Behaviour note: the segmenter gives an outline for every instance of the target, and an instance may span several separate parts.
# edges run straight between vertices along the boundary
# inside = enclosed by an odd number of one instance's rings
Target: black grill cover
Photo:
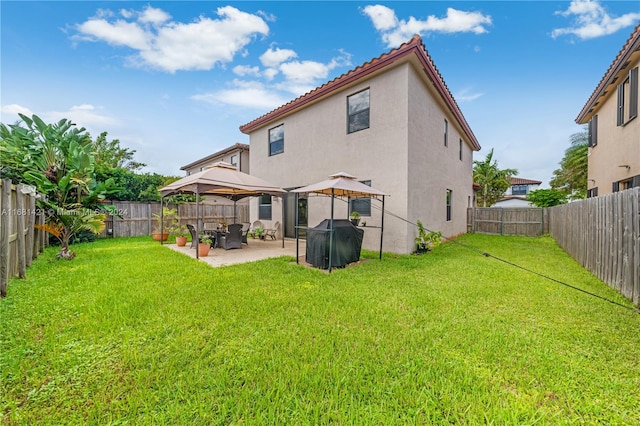
[[[358,228],[352,224],[349,220],[341,219],[333,219],[334,227],[333,250],[331,261],[332,267],[343,267],[350,263],[355,262],[359,260],[363,238],[364,230]],[[306,250],[306,262],[316,267],[324,269],[328,269],[329,265],[330,227],[331,219],[325,219],[320,224],[313,228],[307,229]]]

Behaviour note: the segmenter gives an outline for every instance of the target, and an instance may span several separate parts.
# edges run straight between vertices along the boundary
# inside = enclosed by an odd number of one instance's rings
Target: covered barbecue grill
[[[384,202],[385,194],[382,192],[357,181],[355,176],[342,172],[329,176],[328,180],[293,190],[292,192],[298,194],[315,194],[319,196],[331,196],[331,217],[327,226],[327,231],[329,242],[329,247],[326,257],[328,265],[327,269],[331,272],[335,255],[335,250],[332,250],[334,242],[335,227],[333,226],[337,221],[334,217],[334,201],[335,197],[345,198],[376,198],[381,197],[382,209],[380,231],[380,252],[379,257],[382,258],[382,241],[384,226]],[[298,253],[299,235],[297,230],[296,233],[296,262],[298,262],[299,257]],[[360,239],[360,247],[362,242],[362,236],[365,232],[360,230],[362,233]],[[328,252],[333,252],[334,256],[328,256]],[[296,206],[298,205],[297,196],[296,197]],[[298,224],[296,221],[296,230],[298,229]],[[309,244],[309,240],[307,236],[307,245]],[[358,250],[358,259],[359,257],[359,248]],[[296,218],[298,214],[296,210]]]
[[[325,219],[320,224],[313,228],[308,228],[307,232],[306,251],[306,262],[311,264],[312,266],[324,269],[328,269],[330,265],[334,267],[343,267],[350,263],[359,261],[364,231],[353,225],[349,220],[339,219],[333,219],[334,234],[333,237],[333,250],[331,262],[329,262],[331,219]]]

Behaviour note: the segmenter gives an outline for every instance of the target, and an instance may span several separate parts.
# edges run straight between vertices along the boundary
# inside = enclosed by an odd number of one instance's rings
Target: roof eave
[[[241,152],[250,149],[250,145],[246,144],[237,143],[233,145],[217,152],[197,160],[181,167],[180,170],[187,170],[199,164],[207,162],[217,157],[228,153],[237,150]]]
[[[444,101],[447,107],[459,123],[468,139],[471,146],[474,150],[479,151],[481,147],[474,134],[425,49],[419,36],[415,36],[412,40],[396,49],[370,61],[310,92],[240,127],[242,133],[249,134],[255,130],[311,104],[339,89],[349,85],[384,68],[405,57],[412,54],[416,55],[428,77],[433,83],[438,93]]]
[[[640,23],[639,23],[606,72],[575,120],[576,124],[585,124],[589,122],[591,112],[605,92],[607,88],[612,84],[617,75],[626,63],[631,60],[631,56],[635,53],[640,51]]]

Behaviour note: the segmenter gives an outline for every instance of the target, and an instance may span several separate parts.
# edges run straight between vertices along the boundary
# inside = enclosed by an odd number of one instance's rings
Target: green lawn
[[[28,279],[10,281],[7,298],[0,301],[0,414],[4,424],[279,424],[554,424],[640,424],[640,315],[492,259],[450,242],[425,256],[385,256],[381,262],[371,252],[369,261],[328,274],[293,263],[290,257],[214,269],[144,238],[107,240],[74,246],[78,256],[72,261],[54,261],[55,249],[45,252],[28,271]],[[552,239],[464,235],[461,242],[631,307],[629,302],[588,273],[556,246]]]

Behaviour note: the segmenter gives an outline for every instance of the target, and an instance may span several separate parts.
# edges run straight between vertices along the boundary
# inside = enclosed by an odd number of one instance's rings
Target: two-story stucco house
[[[445,237],[466,232],[466,208],[473,204],[472,155],[480,146],[470,127],[426,50],[419,36],[414,36],[410,41],[348,72],[239,128],[250,137],[252,173],[287,189],[294,189],[325,180],[334,173],[345,172],[390,196],[386,198],[384,228],[384,252],[409,253],[415,249],[416,223],[420,219],[427,228],[442,232]],[[292,194],[284,198],[284,210],[278,198],[262,197],[253,201],[260,208],[251,208],[252,220],[259,219],[266,223],[282,221],[282,210],[286,216],[285,236],[295,236],[293,225],[296,208]],[[351,200],[351,209],[360,212],[362,220],[368,222],[362,247],[375,250],[379,247],[381,219],[380,205],[374,200]],[[299,201],[299,223],[315,226],[329,216],[330,202],[326,197],[311,197]],[[348,218],[348,202],[335,201],[336,217]]]
[[[236,143],[235,144],[181,167],[181,170],[185,171],[187,176],[202,171],[216,163],[221,162],[225,162],[236,166],[239,171],[249,174],[250,166],[250,147],[248,144]],[[233,202],[222,197],[208,195],[204,197],[204,203],[223,205],[233,205]],[[238,205],[248,205],[250,200],[244,199],[237,202]]]
[[[576,119],[576,124],[589,124],[588,190],[587,197],[603,195],[634,187],[640,186],[640,119],[638,115],[640,52],[640,23],[616,57]]]
[[[509,177],[510,186],[502,197],[490,207],[531,207],[533,206],[526,198],[529,193],[539,188],[541,181],[515,177]]]
[[[185,171],[187,176],[201,171],[218,162],[226,162],[236,166],[239,171],[249,174],[249,157],[250,147],[248,144],[236,143],[235,144],[226,148],[181,167],[181,170]]]

